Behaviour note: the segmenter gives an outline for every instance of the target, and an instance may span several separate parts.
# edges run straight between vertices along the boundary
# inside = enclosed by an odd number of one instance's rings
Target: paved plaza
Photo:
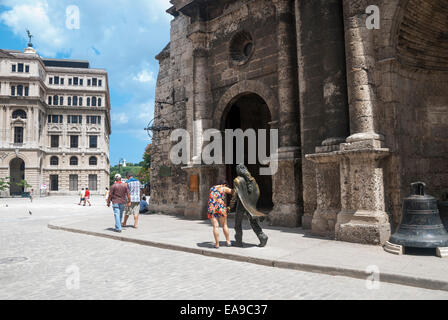
[[[144,245],[48,228],[48,224],[63,224],[67,221],[90,228],[96,228],[98,221],[102,221],[101,232],[111,232],[106,229],[113,226],[112,209],[106,207],[102,197],[93,198],[91,207],[77,206],[78,199],[71,197],[36,198],[32,204],[28,199],[0,199],[0,299],[448,299],[448,292],[380,282],[378,287],[363,279],[271,267],[172,250],[162,249]],[[121,235],[138,238],[145,230],[145,224],[160,222],[160,226],[152,225],[151,230],[162,234],[168,230],[181,242],[185,233],[187,242],[189,233],[197,227],[187,227],[186,223],[193,223],[169,216],[151,215],[142,217],[140,229],[126,228]],[[207,231],[201,242],[191,245],[205,248],[212,239],[211,227],[204,222],[192,222]],[[245,231],[245,241],[251,242],[250,232]],[[270,244],[277,245],[274,238]],[[260,249],[249,246],[249,250]],[[272,234],[275,230],[266,230]]]

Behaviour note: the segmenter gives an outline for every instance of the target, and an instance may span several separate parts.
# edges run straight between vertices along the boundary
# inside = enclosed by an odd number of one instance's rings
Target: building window
[[[51,105],[52,103],[52,98],[50,95],[48,98],[48,105]]]
[[[83,79],[79,79],[80,86],[83,86]]]
[[[79,97],[79,106],[82,106],[83,105],[83,101],[82,97]]]
[[[82,124],[82,116],[74,115],[68,115],[67,118],[68,123],[77,124]]]
[[[12,118],[15,119],[17,119],[19,117],[22,119],[26,119],[27,117],[26,112],[24,110],[18,109],[20,110],[15,110],[12,114]]]
[[[54,79],[54,83],[55,85],[59,85],[59,76],[55,76]]]
[[[51,77],[49,77],[49,83],[50,85],[53,84],[53,78]]]
[[[58,148],[59,146],[59,136],[57,135],[51,135],[51,148]]]
[[[95,166],[96,164],[97,166],[97,158],[94,156],[93,156],[89,158],[89,165]]]
[[[101,124],[101,116],[87,116],[86,119],[86,123],[89,124]]]
[[[28,73],[29,73],[29,65],[26,65],[25,68],[25,72]]]
[[[18,66],[18,72],[23,72],[24,70],[24,64],[23,63],[19,63]]]
[[[91,86],[91,79],[87,79],[87,85],[90,86]]]
[[[74,85],[78,85],[78,77],[74,77],[73,79],[73,83]]]
[[[16,66],[14,63],[12,66],[12,72],[16,72]]]
[[[78,175],[72,174],[70,175],[69,176],[69,191],[78,191]]]
[[[48,122],[51,123],[63,123],[62,115],[49,115],[48,118]]]
[[[90,136],[89,137],[89,148],[97,148],[97,146],[98,136],[94,135]]]
[[[71,135],[73,136],[70,136],[70,148],[78,148],[78,144],[79,136],[75,135]]]
[[[29,87],[28,86],[24,88],[25,94],[25,96],[29,96]]]
[[[17,96],[23,96],[23,87],[22,85],[18,85],[17,88]]]
[[[92,106],[95,107],[96,107],[96,103],[97,105],[96,101],[97,103],[96,98],[97,97],[92,97]]]
[[[53,103],[54,105],[58,105],[58,97],[56,94],[53,98]]]
[[[90,106],[90,100],[91,102],[90,98],[87,98],[87,106]]]
[[[100,79],[98,79],[98,86],[101,87],[102,85],[102,80]]]
[[[78,164],[78,158],[76,156],[72,156],[70,159],[70,165],[75,166],[79,165]]]
[[[91,174],[89,176],[89,189],[92,191],[96,191],[97,189],[97,175]]]
[[[11,86],[11,96],[15,96],[15,86]]]
[[[78,104],[78,98],[79,97],[75,96],[73,98],[73,106],[77,106]]]
[[[58,191],[58,175],[50,175],[50,190],[53,191]]]
[[[64,85],[64,78],[62,78],[60,79],[61,85]]]
[[[68,97],[68,105],[71,106],[72,98],[70,97]]]
[[[92,78],[92,86],[97,86],[97,78]]]
[[[68,84],[71,85],[72,85],[72,78],[69,78],[68,80]]]
[[[23,127],[15,127],[14,130],[14,143],[23,143]]]
[[[56,156],[52,156],[50,159],[50,165],[53,166],[58,166],[59,162],[59,158]]]
[[[60,104],[61,106],[65,104],[63,102],[64,98],[62,95],[60,98]]]
[[[98,98],[98,107],[101,107],[102,103],[102,99],[100,98]]]

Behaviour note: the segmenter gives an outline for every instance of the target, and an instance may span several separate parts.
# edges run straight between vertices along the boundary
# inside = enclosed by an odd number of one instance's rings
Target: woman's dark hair
[[[228,185],[226,180],[224,179],[222,179],[218,181],[218,185]]]
[[[142,200],[145,200],[146,202],[146,196],[144,196],[143,195]]]

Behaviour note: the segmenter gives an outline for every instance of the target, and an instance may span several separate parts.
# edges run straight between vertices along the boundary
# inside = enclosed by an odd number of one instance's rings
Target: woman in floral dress
[[[227,224],[227,220],[228,208],[226,204],[226,194],[232,194],[233,191],[227,186],[225,182],[219,184],[214,186],[210,190],[210,196],[208,206],[208,217],[210,220],[213,227],[213,233],[215,240],[215,248],[219,248],[219,224],[221,224],[226,240],[227,247],[231,245],[230,244],[229,230]]]

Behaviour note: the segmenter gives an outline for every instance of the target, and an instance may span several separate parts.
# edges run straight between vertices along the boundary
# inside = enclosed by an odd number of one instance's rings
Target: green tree
[[[11,184],[10,179],[10,177],[3,177],[5,178],[0,178],[0,191],[4,191],[8,190]]]
[[[15,183],[17,186],[25,188],[23,189],[25,190],[33,187],[31,186],[33,185],[27,184],[29,183],[25,180],[21,180],[19,183]]]

